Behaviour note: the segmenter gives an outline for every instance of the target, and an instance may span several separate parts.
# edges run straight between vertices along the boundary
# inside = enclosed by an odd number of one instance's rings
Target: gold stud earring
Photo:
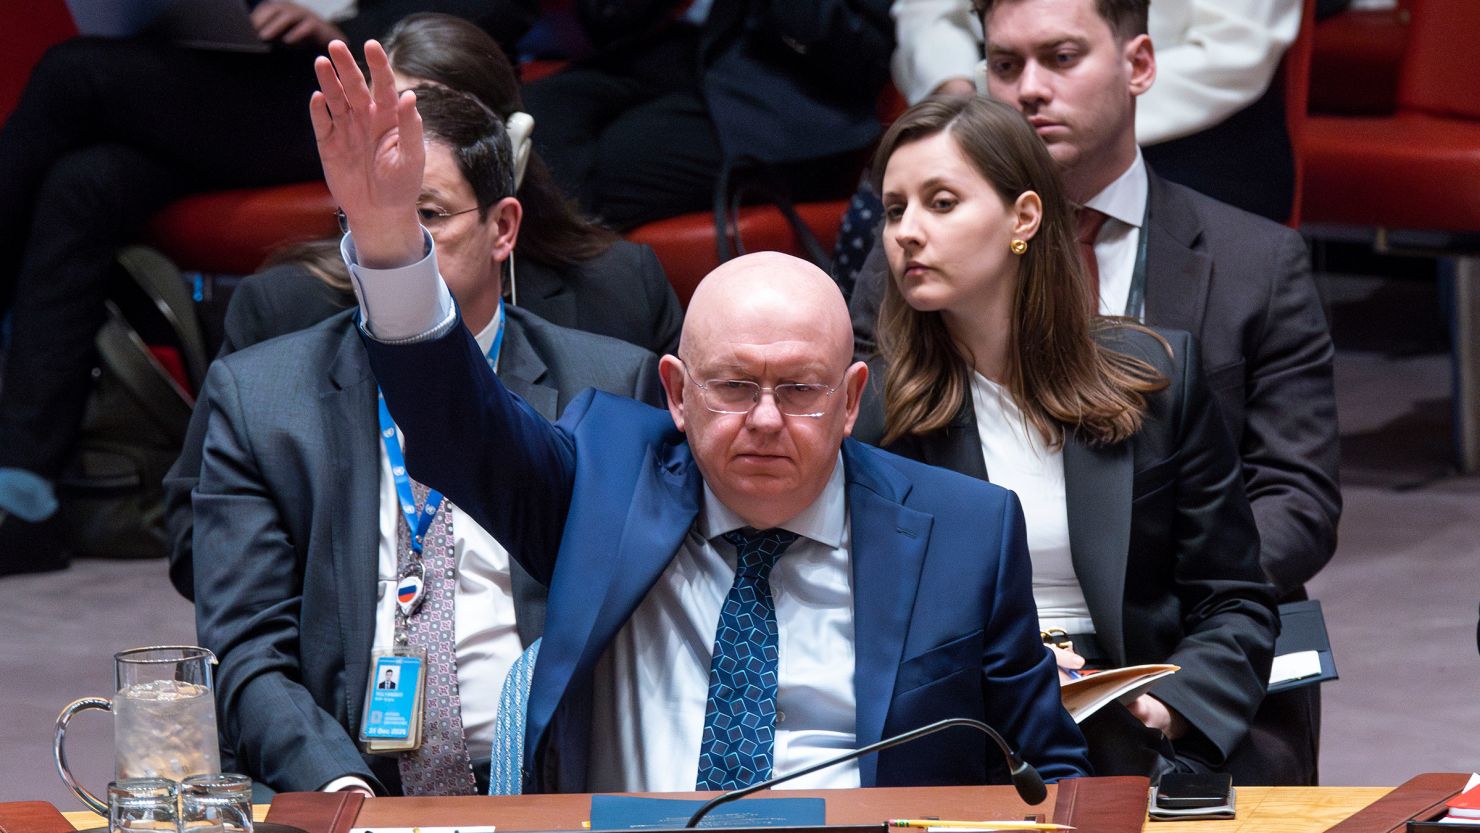
[[[1025,240],[1015,238],[1010,243],[1009,248],[1012,253],[1016,255],[1022,255],[1027,251],[1028,245]]]

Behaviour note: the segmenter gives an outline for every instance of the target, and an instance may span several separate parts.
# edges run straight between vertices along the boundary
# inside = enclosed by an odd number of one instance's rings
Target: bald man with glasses
[[[911,462],[849,440],[867,375],[867,365],[851,361],[852,334],[845,302],[829,277],[802,261],[772,252],[739,258],[710,273],[691,300],[678,354],[660,360],[668,411],[597,392],[583,395],[553,424],[527,408],[487,371],[440,287],[436,251],[414,220],[420,127],[409,95],[396,99],[382,50],[367,44],[370,87],[341,43],[318,63],[321,88],[312,106],[327,181],[348,216],[365,342],[389,407],[407,437],[410,473],[439,489],[508,544],[527,569],[551,588],[545,634],[528,701],[524,788],[537,791],[661,791],[741,787],[946,717],[991,721],[1048,780],[1087,774],[1084,740],[1059,703],[1055,666],[1037,634],[1020,507],[1009,491]],[[793,782],[800,787],[886,786],[1006,782],[1001,756],[979,734],[949,731]]]

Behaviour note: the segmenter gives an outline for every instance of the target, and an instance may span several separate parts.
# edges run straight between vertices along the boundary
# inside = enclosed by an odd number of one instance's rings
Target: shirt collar
[[[834,549],[842,546],[846,516],[846,497],[842,456],[840,451],[828,482],[815,500],[801,512],[779,527]],[[699,518],[699,532],[705,540],[711,540],[730,531],[743,528],[748,525],[738,515],[720,501],[706,482],[704,486],[704,503]]]
[[[1135,228],[1140,228],[1145,214],[1149,188],[1147,171],[1141,151],[1138,147],[1133,162],[1120,176],[1085,203],[1086,207],[1095,209],[1120,222]]]
[[[491,349],[503,316],[503,305],[499,304],[496,308],[495,314],[484,328],[474,336],[477,344],[481,352],[486,356]]]

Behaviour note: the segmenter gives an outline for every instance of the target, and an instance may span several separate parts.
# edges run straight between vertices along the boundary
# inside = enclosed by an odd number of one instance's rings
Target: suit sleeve
[[[1163,32],[1153,25],[1152,36],[1156,43],[1156,83],[1136,101],[1136,136],[1144,146],[1179,138],[1211,128],[1254,102],[1267,90],[1286,49],[1295,39],[1301,23],[1301,0],[1183,0],[1183,29],[1178,32]],[[1177,13],[1171,11],[1162,18],[1175,18]]]
[[[891,64],[894,85],[911,104],[917,103],[946,81],[954,79],[972,80],[977,65],[982,58],[982,38],[979,24],[968,0],[895,0],[890,10],[895,22],[897,45]]]
[[[1048,781],[1091,774],[1083,735],[1062,706],[1054,657],[1041,641],[1031,587],[1031,566],[1022,511],[1016,496],[1009,492],[1003,502],[997,579],[986,629],[982,667],[982,683],[986,707],[984,719],[1002,732],[1007,741]],[[993,759],[998,753],[991,747],[985,751]]]
[[[1177,594],[1183,635],[1166,662],[1181,666],[1181,671],[1158,684],[1151,694],[1182,715],[1193,728],[1175,744],[1179,755],[1187,754],[1217,768],[1245,735],[1265,693],[1278,625],[1271,586],[1264,581],[1258,563],[1258,536],[1243,490],[1239,459],[1213,399],[1204,382],[1192,340],[1184,334],[1176,349],[1183,354],[1174,384],[1175,430],[1175,510],[1171,533],[1173,540],[1172,589]],[[1157,581],[1157,577],[1131,575],[1126,581]],[[1151,568],[1166,569],[1160,562]]]
[[[210,403],[200,478],[194,498],[196,620],[199,641],[219,657],[217,704],[223,746],[260,779],[276,790],[315,790],[336,777],[355,775],[380,788],[346,729],[317,704],[301,683],[299,615],[303,596],[303,566],[282,520],[278,494],[266,483],[250,440],[240,395],[229,366],[217,362],[209,374],[201,401]]]
[[[1333,375],[1333,347],[1319,294],[1310,274],[1309,259],[1303,242],[1295,232],[1285,231],[1270,268],[1274,276],[1265,320],[1246,372],[1245,409],[1241,443],[1247,493],[1261,537],[1261,564],[1283,599],[1321,570],[1334,554],[1341,501],[1338,478],[1338,432]]]
[[[574,485],[575,449],[570,436],[508,391],[488,366],[472,335],[457,317],[452,327],[432,340],[387,344],[360,330],[375,375],[392,416],[405,435],[407,467],[412,477],[442,492],[496,538],[541,584],[550,584]],[[592,393],[588,391],[569,403],[561,421],[579,422],[590,405]]]

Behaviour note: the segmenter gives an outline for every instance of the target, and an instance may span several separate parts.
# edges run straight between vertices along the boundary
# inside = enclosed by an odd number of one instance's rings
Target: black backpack
[[[58,484],[59,513],[66,547],[74,556],[120,558],[160,557],[167,554],[162,479],[180,452],[195,399],[157,359],[146,342],[176,348],[192,386],[201,384],[208,360],[199,322],[177,267],[157,252],[143,247],[129,247],[120,253],[116,262],[127,278],[114,282],[120,288],[108,302],[107,319],[96,338],[97,363],[84,419],[74,454]]]

